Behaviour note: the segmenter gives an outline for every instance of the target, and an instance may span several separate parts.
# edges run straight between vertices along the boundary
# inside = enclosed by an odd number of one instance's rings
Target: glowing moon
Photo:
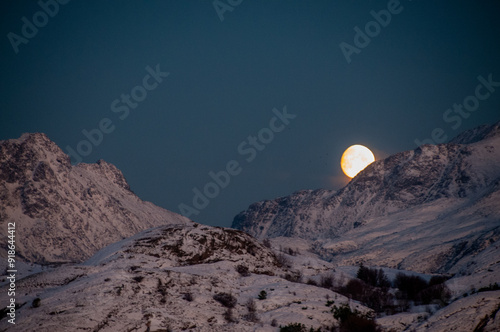
[[[361,171],[375,160],[373,153],[366,147],[362,145],[351,145],[343,154],[341,160],[341,167],[343,171],[348,177],[353,178]]]

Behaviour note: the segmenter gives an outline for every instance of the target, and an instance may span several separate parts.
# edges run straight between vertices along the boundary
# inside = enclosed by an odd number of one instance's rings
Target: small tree
[[[267,292],[264,290],[263,290],[259,293],[258,298],[260,300],[268,299],[267,298]]]
[[[357,278],[363,281],[367,284],[374,287],[389,288],[390,286],[390,282],[382,269],[373,269],[366,267],[362,264],[361,264],[357,272]]]
[[[382,269],[379,269],[377,273],[377,282],[375,286],[377,287],[386,288],[390,288],[391,284],[391,283],[386,275]]]

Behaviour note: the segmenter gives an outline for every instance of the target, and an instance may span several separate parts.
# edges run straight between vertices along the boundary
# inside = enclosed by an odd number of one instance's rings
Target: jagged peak
[[[0,141],[0,148],[4,146],[4,150],[10,150],[11,154],[15,153],[19,154],[29,154],[32,159],[36,159],[37,163],[40,160],[46,159],[53,155],[55,160],[65,166],[71,166],[70,159],[55,142],[54,142],[44,133],[34,132],[36,133],[23,133],[19,138]]]
[[[24,133],[18,138],[4,140],[0,140],[0,144],[6,142],[16,143],[20,143],[32,140],[40,140],[51,141],[45,133],[37,132],[33,132],[35,133]]]
[[[40,163],[46,164],[55,168],[63,167],[67,171],[74,167],[80,168],[103,174],[108,179],[126,190],[131,191],[130,187],[123,174],[116,166],[104,160],[99,160],[95,163],[81,163],[72,167],[70,157],[54,142],[44,133],[36,132],[34,133],[23,133],[19,138],[0,141],[0,176],[2,173],[12,173],[13,169],[16,176],[9,176],[9,182],[19,178],[19,174],[23,173],[22,169],[28,172],[34,172]]]
[[[449,143],[462,144],[470,144],[478,142],[482,140],[497,136],[500,136],[500,121],[496,123],[491,125],[482,125],[469,130],[467,130],[459,134],[455,137],[449,141]]]
[[[131,191],[130,187],[125,177],[121,171],[114,165],[100,158],[96,163],[81,163],[72,167],[77,167],[85,169],[105,175],[105,177],[114,183],[127,190]]]

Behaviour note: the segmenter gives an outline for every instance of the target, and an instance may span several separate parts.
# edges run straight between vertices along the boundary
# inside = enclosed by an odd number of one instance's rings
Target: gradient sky
[[[392,1],[274,1],[244,0],[224,13],[222,22],[211,1],[72,1],[61,6],[53,17],[37,14],[42,8],[34,1],[5,0],[0,3],[0,71],[0,139],[18,138],[23,132],[44,132],[66,152],[86,138],[81,131],[97,129],[102,119],[109,119],[113,128],[82,162],[104,159],[120,168],[138,197],[178,213],[181,202],[192,207],[193,188],[202,189],[211,179],[208,172],[224,170],[229,161],[236,160],[241,168],[227,186],[191,219],[211,225],[229,226],[234,216],[255,201],[283,196],[302,189],[339,189],[348,182],[339,165],[342,152],[351,144],[363,144],[372,149],[378,158],[417,147],[415,141],[430,138],[433,130],[441,127],[448,139],[464,130],[500,120],[500,87],[490,93],[466,119],[444,122],[443,115],[454,103],[461,104],[467,96],[474,95],[480,75],[500,82],[500,3],[496,1],[402,1],[390,22],[371,38],[370,42],[347,62],[339,45],[344,42],[354,46],[355,26],[364,31],[366,23],[375,20],[369,12],[387,9]],[[267,127],[274,114],[272,109],[283,110],[297,116],[249,162],[237,149],[240,144]],[[125,106],[120,97],[143,85],[147,65],[154,69],[158,63],[161,71],[170,73],[128,113],[112,111],[111,104],[118,99],[116,106]],[[17,54],[8,37],[11,32],[22,37],[23,17],[32,23],[34,14],[41,26],[36,35],[19,44]],[[151,87],[155,81],[150,79],[146,82]]]

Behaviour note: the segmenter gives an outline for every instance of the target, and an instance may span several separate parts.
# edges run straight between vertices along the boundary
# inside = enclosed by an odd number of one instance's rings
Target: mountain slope
[[[101,160],[94,164],[79,164],[72,167],[69,157],[44,134],[24,134],[20,139],[0,141],[0,226],[6,230],[6,222],[16,222],[17,249],[16,254],[21,260],[42,264],[84,260],[103,247],[145,229],[166,224],[184,224],[191,223],[188,219],[139,199],[131,190],[122,173],[113,165]],[[0,242],[1,247],[5,249],[6,239],[2,238]],[[3,249],[0,255],[6,254]]]
[[[328,289],[285,280],[281,275],[289,270],[280,264],[274,252],[247,234],[236,230],[192,224],[160,227],[144,231],[134,236],[104,248],[82,265],[66,265],[19,280],[17,287],[22,290],[15,301],[22,306],[16,311],[16,325],[10,325],[5,318],[0,319],[0,330],[19,331],[146,331],[149,323],[152,331],[277,331],[277,327],[271,327],[273,319],[283,325],[294,322],[300,322],[316,328],[335,323],[329,307],[325,306],[326,295],[338,304],[348,303],[361,312],[372,312],[368,308],[356,303],[351,303],[347,298]],[[319,275],[331,271],[331,265],[309,255],[307,267],[299,266],[310,275]],[[231,312],[233,322],[228,322],[228,308],[213,298],[218,293],[227,293],[234,297],[235,302]],[[248,299],[254,299],[255,312],[253,317],[248,315]],[[243,265],[249,270],[244,274],[237,272],[238,265]],[[267,291],[267,298],[262,300],[256,299],[262,290]],[[7,297],[1,297],[0,304],[3,308],[7,303]],[[37,308],[31,305],[35,298],[41,299]],[[3,284],[0,289],[3,293],[9,285]]]
[[[322,190],[296,192],[290,196],[255,203],[235,217],[232,227],[246,231],[259,238],[283,236],[296,237],[314,241],[316,251],[339,264],[356,264],[362,261],[377,265],[410,269],[423,272],[449,272],[459,262],[466,264],[464,257],[476,254],[499,239],[500,229],[500,132],[498,123],[492,126],[482,127],[461,134],[454,141],[461,142],[436,145],[424,145],[412,151],[401,152],[371,164],[338,192]]]

